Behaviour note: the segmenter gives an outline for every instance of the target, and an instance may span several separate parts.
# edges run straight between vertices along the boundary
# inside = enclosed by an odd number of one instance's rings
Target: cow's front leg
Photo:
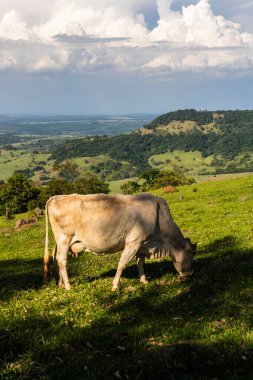
[[[56,258],[59,270],[59,287],[62,287],[68,290],[70,289],[70,285],[67,272],[67,257],[69,248],[69,244],[65,243],[60,243],[57,250]]]
[[[145,274],[144,270],[145,256],[143,255],[141,255],[137,257],[137,264],[139,275],[140,282],[143,284],[147,284],[148,282],[148,281]]]
[[[126,246],[123,252],[119,261],[117,271],[113,281],[112,287],[112,291],[114,291],[118,289],[120,278],[124,269],[125,269],[128,264],[136,254],[139,248],[139,244],[138,247],[134,246]]]

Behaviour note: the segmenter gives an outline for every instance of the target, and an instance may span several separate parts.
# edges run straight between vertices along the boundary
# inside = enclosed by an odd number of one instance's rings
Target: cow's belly
[[[121,239],[114,239],[98,238],[88,239],[86,238],[82,239],[79,237],[75,238],[72,241],[71,247],[71,251],[78,253],[84,251],[89,251],[93,252],[97,254],[106,254],[118,252],[123,250],[125,245],[125,240]]]

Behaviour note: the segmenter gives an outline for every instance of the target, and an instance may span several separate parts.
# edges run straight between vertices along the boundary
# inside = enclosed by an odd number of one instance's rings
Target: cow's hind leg
[[[52,254],[54,265],[54,271],[56,279],[57,284],[60,286],[60,282],[61,284],[63,283],[61,274],[59,268],[57,258],[57,244],[55,244]]]
[[[130,245],[126,245],[126,246],[123,252],[119,261],[117,271],[113,281],[112,287],[112,291],[114,291],[118,289],[119,281],[120,283],[120,278],[124,269],[125,269],[128,264],[136,254],[139,248],[139,244],[138,246]]]
[[[145,274],[144,270],[145,256],[140,254],[141,255],[137,256],[137,265],[139,274],[139,278],[141,283],[146,284],[148,283],[148,281]]]
[[[67,257],[69,249],[69,244],[66,242],[62,242],[57,246],[56,259],[59,270],[59,286],[64,288],[68,291],[70,289],[70,285],[67,272]]]
[[[55,272],[56,282],[60,288],[65,288],[64,284],[63,279],[60,268],[59,267],[57,257],[58,252],[57,245],[55,245],[52,256],[53,256],[54,266]]]

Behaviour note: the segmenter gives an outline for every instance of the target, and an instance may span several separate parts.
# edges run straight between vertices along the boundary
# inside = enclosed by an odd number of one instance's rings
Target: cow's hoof
[[[70,290],[71,287],[69,283],[65,286],[63,282],[59,282],[58,285],[58,287],[63,289]]]
[[[114,292],[118,290],[118,285],[113,285],[111,289],[112,292]]]
[[[149,282],[146,277],[145,275],[144,275],[140,277],[140,283],[141,283],[145,285],[149,283]]]

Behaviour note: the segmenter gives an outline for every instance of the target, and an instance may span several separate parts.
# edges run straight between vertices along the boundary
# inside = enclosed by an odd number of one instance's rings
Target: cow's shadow
[[[223,264],[215,257],[213,255],[221,253],[223,258],[228,257],[236,259],[236,252],[241,249],[237,248],[238,242],[233,236],[226,236],[223,238],[214,240],[209,244],[198,249],[196,257],[194,259],[193,265],[195,274],[201,273],[207,271],[210,266],[215,266],[219,265],[221,269]],[[164,259],[145,261],[144,269],[146,275],[149,280],[157,280],[169,273],[177,274],[172,261],[169,257]],[[122,278],[133,279],[138,278],[138,269],[135,261],[133,260],[125,270],[123,271]],[[92,282],[101,278],[113,278],[116,273],[116,268],[104,272],[97,276],[84,277],[87,282]],[[208,257],[204,257],[208,254],[212,254]]]
[[[166,273],[171,272],[177,273],[176,272],[172,263],[173,262],[168,259],[162,260],[149,262],[145,262],[145,266],[144,267],[145,273],[149,280],[162,278]],[[131,279],[135,279],[138,278],[138,271],[137,266],[135,262],[132,262],[124,271],[122,275],[123,278]],[[116,273],[116,269],[112,269],[103,273],[96,277],[90,278],[89,281],[91,282],[100,278],[112,278],[114,277]]]
[[[1,272],[0,275],[0,299],[4,300],[10,298],[15,292],[24,290],[33,289],[39,289],[43,285],[42,276],[42,262],[41,257],[37,259],[23,259],[1,260],[0,263]]]
[[[0,274],[0,299],[6,300],[11,297],[15,293],[19,291],[31,289],[38,289],[43,286],[43,266],[41,258],[29,259],[22,259],[0,260],[1,273]],[[241,250],[236,239],[231,236],[227,236],[222,239],[218,239],[198,250],[201,257],[196,256],[196,262],[194,263],[195,279],[203,274],[208,274],[209,268],[215,266],[220,271],[229,269],[225,258],[235,261],[241,261],[240,255],[236,255]],[[176,274],[172,261],[168,258],[156,261],[154,260],[146,260],[145,267],[145,273],[150,281],[159,279],[169,273]],[[90,274],[90,276],[81,276],[84,282],[92,282],[100,279],[113,278],[116,272],[117,262],[114,269],[107,270],[97,275]],[[134,260],[124,271],[122,277],[128,279],[138,279],[138,272],[136,263]],[[75,276],[78,271],[78,259],[73,259],[74,266],[70,264],[70,280],[75,282]]]

